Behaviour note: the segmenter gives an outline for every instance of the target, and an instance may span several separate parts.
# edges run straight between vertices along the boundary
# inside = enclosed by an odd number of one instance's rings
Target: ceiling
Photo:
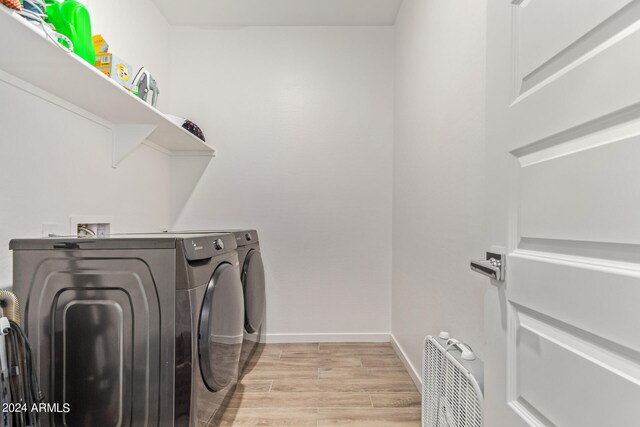
[[[153,0],[171,25],[221,26],[362,26],[393,25],[402,0]]]

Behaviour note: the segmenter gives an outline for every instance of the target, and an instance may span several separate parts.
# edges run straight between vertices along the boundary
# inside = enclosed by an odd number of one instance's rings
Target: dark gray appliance
[[[260,342],[264,342],[264,331],[263,326],[266,315],[265,273],[260,248],[257,230],[233,230],[237,245],[241,279],[244,293],[245,317],[245,326],[240,364],[241,374],[246,368],[248,362]]]
[[[256,230],[233,229],[233,230],[199,231],[179,231],[175,234],[203,233],[207,232],[214,233],[232,233],[235,237],[238,253],[240,272],[244,296],[245,318],[245,326],[240,363],[240,374],[245,370],[251,357],[257,349],[259,344],[265,341],[264,326],[266,315],[266,298],[264,265],[261,254],[258,234]]]
[[[242,344],[244,313],[242,285],[238,277],[238,261],[234,234],[172,235],[163,233],[156,235],[130,235],[96,239],[59,238],[12,240],[9,247],[14,251],[14,289],[19,299],[25,328],[33,346],[38,377],[48,402],[70,404],[70,413],[49,413],[41,419],[43,426],[178,426],[185,427],[212,425],[235,387]]]

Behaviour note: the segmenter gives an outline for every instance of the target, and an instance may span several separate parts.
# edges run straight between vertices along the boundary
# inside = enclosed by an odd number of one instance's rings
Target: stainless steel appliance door
[[[254,333],[259,330],[264,320],[266,307],[265,282],[265,276],[264,267],[261,254],[258,250],[252,249],[246,256],[242,270],[242,281],[244,290],[245,312],[245,328],[248,333]]]
[[[216,269],[207,287],[200,317],[198,351],[202,376],[204,382],[209,390],[215,392],[224,388],[237,378],[243,334],[244,310],[242,287],[237,268],[228,263],[222,263]]]

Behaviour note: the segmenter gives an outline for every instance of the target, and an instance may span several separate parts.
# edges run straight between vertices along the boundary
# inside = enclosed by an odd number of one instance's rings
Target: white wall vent
[[[424,343],[423,374],[422,417],[422,427],[483,427],[483,363],[477,359],[469,347],[450,337],[448,333],[442,332],[437,336],[427,336]]]

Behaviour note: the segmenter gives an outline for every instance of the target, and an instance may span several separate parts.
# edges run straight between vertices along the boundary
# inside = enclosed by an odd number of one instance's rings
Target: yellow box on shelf
[[[133,70],[132,66],[115,55],[108,53],[103,53],[98,55],[97,54],[95,65],[96,68],[106,75],[110,77],[128,90],[132,90],[133,74]]]
[[[103,73],[110,77],[128,90],[132,90],[133,74],[133,69],[131,65],[117,56],[108,52],[109,47],[103,36],[98,34],[92,37],[93,44],[96,54],[95,67]]]

